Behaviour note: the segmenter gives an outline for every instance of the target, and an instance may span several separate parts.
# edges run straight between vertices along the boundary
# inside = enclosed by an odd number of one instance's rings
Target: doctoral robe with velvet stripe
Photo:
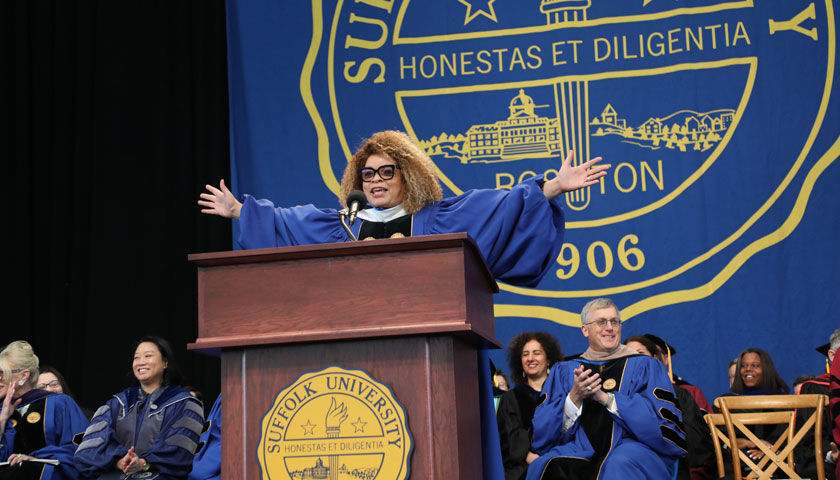
[[[458,196],[436,202],[413,214],[411,236],[465,232],[475,240],[490,270],[496,279],[515,285],[535,286],[554,263],[562,244],[564,228],[564,219],[560,196],[548,202],[541,189],[543,181],[541,176],[527,180],[509,190],[472,190]],[[259,200],[247,195],[241,209],[239,247],[246,249],[278,247],[325,243],[346,242],[350,240],[340,223],[337,210],[319,209],[311,205],[289,208],[276,208],[269,200]],[[362,221],[352,226],[356,235]]]
[[[545,475],[548,471],[566,470],[569,475],[561,478],[640,479],[659,480],[671,478],[676,468],[677,460],[686,453],[684,429],[671,382],[662,364],[652,357],[638,355],[602,362],[592,362],[581,359],[554,364],[541,392],[547,397],[536,409],[533,420],[532,450],[541,456],[529,466],[527,479],[553,478]],[[565,400],[574,383],[574,371],[581,363],[601,375],[603,389],[614,392],[618,415],[610,414],[604,406],[592,400],[585,400],[582,404],[581,415],[566,432],[562,432]],[[608,379],[615,380],[615,386],[611,388]]]
[[[149,462],[152,470],[160,473],[160,479],[186,479],[192,467],[192,463],[204,422],[203,405],[179,386],[162,386],[149,395],[145,394],[140,387],[132,387],[114,396],[95,413],[74,458],[74,463],[84,478],[94,478],[102,474],[116,470],[115,463],[127,454],[130,447],[135,447],[135,454]]]
[[[59,480],[80,478],[73,464],[73,456],[77,446],[74,442],[74,437],[82,433],[88,425],[88,421],[75,401],[67,395],[41,390],[31,390],[21,397],[21,402],[7,423],[0,445],[0,457],[4,462],[13,453],[20,453],[38,458],[59,460],[60,466],[45,465],[39,478],[43,480]]]

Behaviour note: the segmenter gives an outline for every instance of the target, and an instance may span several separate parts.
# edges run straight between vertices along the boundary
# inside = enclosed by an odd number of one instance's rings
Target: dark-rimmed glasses
[[[389,180],[393,178],[395,174],[395,170],[400,168],[398,165],[392,164],[382,165],[375,169],[368,167],[364,167],[359,170],[362,181],[367,182],[373,181],[376,174],[378,174],[382,180]]]
[[[40,389],[44,390],[48,388],[54,388],[60,386],[60,382],[58,380],[54,380],[48,383],[39,383],[37,386],[38,389]]]

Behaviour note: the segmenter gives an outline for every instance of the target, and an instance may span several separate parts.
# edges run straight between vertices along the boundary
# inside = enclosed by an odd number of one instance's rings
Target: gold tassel
[[[669,370],[668,372],[670,380],[673,385],[674,382],[672,368],[672,361],[670,349],[666,343],[666,348],[668,355],[668,362]]]

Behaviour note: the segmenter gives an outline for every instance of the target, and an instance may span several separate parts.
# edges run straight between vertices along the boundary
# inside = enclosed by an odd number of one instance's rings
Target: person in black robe
[[[554,337],[544,332],[523,332],[512,339],[508,349],[507,358],[516,387],[502,394],[497,412],[497,421],[506,480],[519,480],[525,478],[530,458],[536,456],[531,450],[532,419],[540,396],[540,391],[552,365],[563,360],[562,351]]]

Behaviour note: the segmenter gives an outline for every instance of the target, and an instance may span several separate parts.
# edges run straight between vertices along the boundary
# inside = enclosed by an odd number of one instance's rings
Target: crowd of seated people
[[[524,332],[511,339],[507,355],[513,385],[501,395],[497,415],[505,479],[570,479],[609,478],[620,471],[622,478],[671,478],[698,480],[717,477],[712,461],[711,438],[702,416],[713,411],[701,390],[672,373],[676,349],[655,334],[629,336],[622,345],[619,309],[608,299],[595,299],[583,309],[580,329],[591,345],[585,353],[564,360],[559,342],[546,332]],[[75,401],[63,375],[53,367],[42,365],[29,343],[15,340],[0,351],[0,459],[0,479],[118,479],[143,478],[204,480],[220,478],[221,438],[221,395],[216,400],[206,420],[197,388],[182,388],[180,375],[169,343],[159,337],[144,337],[135,344],[131,366],[136,385],[115,394],[92,414],[85,414]],[[817,478],[817,462],[823,462],[826,479],[837,479],[840,425],[840,362],[833,362],[840,343],[840,328],[817,350],[826,356],[826,372],[801,376],[796,382],[796,394],[829,394],[830,402],[823,417],[824,458],[815,458],[813,429],[795,450],[795,469],[804,478]],[[792,390],[778,373],[770,355],[761,348],[745,348],[729,365],[731,395],[762,395],[789,394]],[[747,438],[737,438],[737,446],[756,461],[764,454]],[[780,427],[755,426],[750,429],[768,446]],[[494,368],[494,385],[504,389],[508,376]],[[798,426],[811,415],[806,408],[795,412]]]
[[[12,342],[0,351],[0,459],[0,480],[41,479],[45,480],[84,479],[116,480],[120,479],[185,479],[195,470],[205,480],[220,477],[212,475],[213,467],[193,468],[196,451],[201,451],[200,436],[206,440],[204,408],[200,400],[180,386],[181,377],[168,341],[149,335],[139,340],[134,347],[131,365],[135,385],[115,394],[93,413],[86,415],[73,398],[63,375],[53,367],[42,366],[31,345],[25,341]],[[215,457],[202,456],[219,468],[217,428]]]
[[[532,359],[528,353],[533,347],[542,351],[549,342],[559,352],[559,343],[547,333],[539,333],[551,340],[538,340],[535,333],[526,332],[514,338],[508,348],[512,378],[517,387],[504,394],[496,412],[506,479],[567,479],[612,478],[611,472],[621,472],[621,478],[705,480],[718,477],[711,434],[703,416],[716,411],[700,389],[674,374],[672,359],[676,349],[656,335],[648,334],[631,336],[620,346],[621,324],[617,307],[607,299],[598,299],[585,306],[581,319],[583,335],[591,342],[586,354],[558,362]],[[825,394],[831,399],[823,414],[822,442],[825,458],[816,458],[814,429],[810,429],[796,447],[794,469],[803,478],[818,478],[816,462],[824,462],[825,478],[833,480],[840,471],[837,452],[840,441],[840,361],[834,362],[835,353],[840,346],[840,328],[831,333],[829,343],[816,349],[826,356],[826,371],[821,374],[807,373],[796,378],[793,390],[778,373],[770,355],[761,348],[746,348],[727,365],[730,395]],[[785,426],[750,425],[750,429],[767,447]],[[763,457],[762,449],[739,434],[736,446],[757,462]],[[533,383],[527,371],[526,360],[534,366],[544,366],[546,373]],[[797,428],[806,422],[813,410],[801,408],[796,411]],[[639,362],[639,356],[654,357],[658,362]],[[730,479],[732,466],[728,460],[723,463]],[[679,407],[672,410],[663,407],[670,402]],[[642,393],[651,390],[658,393],[649,396]]]

